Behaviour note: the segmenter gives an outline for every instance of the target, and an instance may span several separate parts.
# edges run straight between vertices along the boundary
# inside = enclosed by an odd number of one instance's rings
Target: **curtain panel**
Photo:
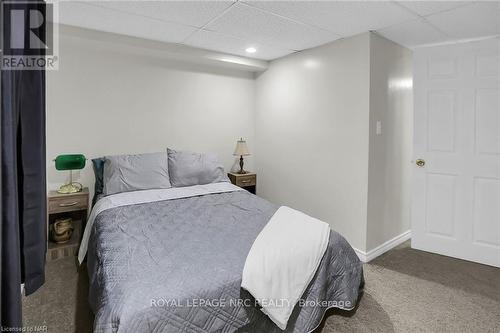
[[[45,126],[45,70],[15,70],[1,69],[1,188],[1,247],[0,251],[1,269],[1,323],[2,329],[22,326],[21,283],[24,283],[26,296],[32,294],[44,283],[45,277],[44,272],[46,249],[46,179]],[[10,27],[3,26],[4,37],[8,34]]]

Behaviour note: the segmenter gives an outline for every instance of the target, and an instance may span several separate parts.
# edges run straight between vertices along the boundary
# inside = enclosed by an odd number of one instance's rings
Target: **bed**
[[[140,191],[112,195],[98,201],[94,207],[86,230],[87,244],[87,263],[90,283],[89,302],[95,315],[94,332],[283,332],[259,309],[259,305],[247,291],[241,288],[242,271],[252,243],[277,209],[276,205],[228,183],[217,183],[190,187]],[[289,319],[285,332],[310,332],[319,325],[327,308],[353,309],[364,284],[362,265],[354,251],[344,238],[331,230],[327,249],[312,280]]]

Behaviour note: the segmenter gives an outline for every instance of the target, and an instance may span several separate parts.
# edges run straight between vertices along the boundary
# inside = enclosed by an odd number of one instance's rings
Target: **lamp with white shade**
[[[241,139],[237,141],[237,144],[235,150],[233,154],[235,156],[240,156],[240,160],[239,164],[240,166],[240,170],[236,173],[240,174],[244,174],[248,172],[243,169],[244,163],[243,155],[244,156],[249,156],[250,154],[249,150],[248,149],[246,141],[241,138]]]

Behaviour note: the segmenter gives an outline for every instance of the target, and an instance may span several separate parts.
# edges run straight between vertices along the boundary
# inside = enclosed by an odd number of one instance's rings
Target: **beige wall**
[[[333,229],[341,233],[355,247],[364,249],[366,242],[366,221],[368,170],[369,70],[369,34],[363,34],[288,56],[272,62],[267,71],[257,77],[256,126],[256,146],[259,195],[277,204],[291,206],[329,223]]]
[[[352,246],[364,253],[409,230],[409,190],[412,129],[411,51],[372,33],[365,33],[272,61],[267,71],[257,77],[256,129],[257,167],[259,182],[259,194],[273,202],[294,207],[327,222],[350,242]],[[376,122],[381,121],[382,134],[376,135]]]
[[[255,82],[252,73],[177,62],[171,60],[137,56],[104,48],[101,44],[63,34],[60,41],[60,70],[47,72],[47,161],[48,185],[50,189],[56,188],[68,178],[68,172],[56,172],[52,160],[56,155],[64,153],[84,153],[89,159],[108,154],[134,153],[162,151],[169,147],[199,151],[211,151],[218,154],[227,169],[231,168],[235,159],[232,155],[238,137],[247,138],[250,149],[254,149],[254,114]],[[76,173],[77,180],[92,188],[94,183],[92,167],[89,160],[86,169]],[[253,169],[253,156],[246,159],[249,170]]]
[[[370,34],[370,123],[369,166],[367,238],[367,252],[389,240],[404,233],[410,229],[410,188],[412,145],[413,111],[412,90],[412,56],[411,51],[376,34]],[[381,122],[381,134],[376,133],[377,121]]]

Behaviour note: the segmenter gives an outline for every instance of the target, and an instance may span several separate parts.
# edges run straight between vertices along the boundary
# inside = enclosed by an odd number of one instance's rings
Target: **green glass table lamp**
[[[85,168],[86,159],[83,154],[67,154],[57,156],[55,160],[55,166],[57,170],[63,171],[70,170],[70,178],[69,183],[62,185],[57,192],[59,193],[66,194],[74,193],[82,191],[83,185],[77,182],[73,182],[72,174],[72,170],[77,170]]]

